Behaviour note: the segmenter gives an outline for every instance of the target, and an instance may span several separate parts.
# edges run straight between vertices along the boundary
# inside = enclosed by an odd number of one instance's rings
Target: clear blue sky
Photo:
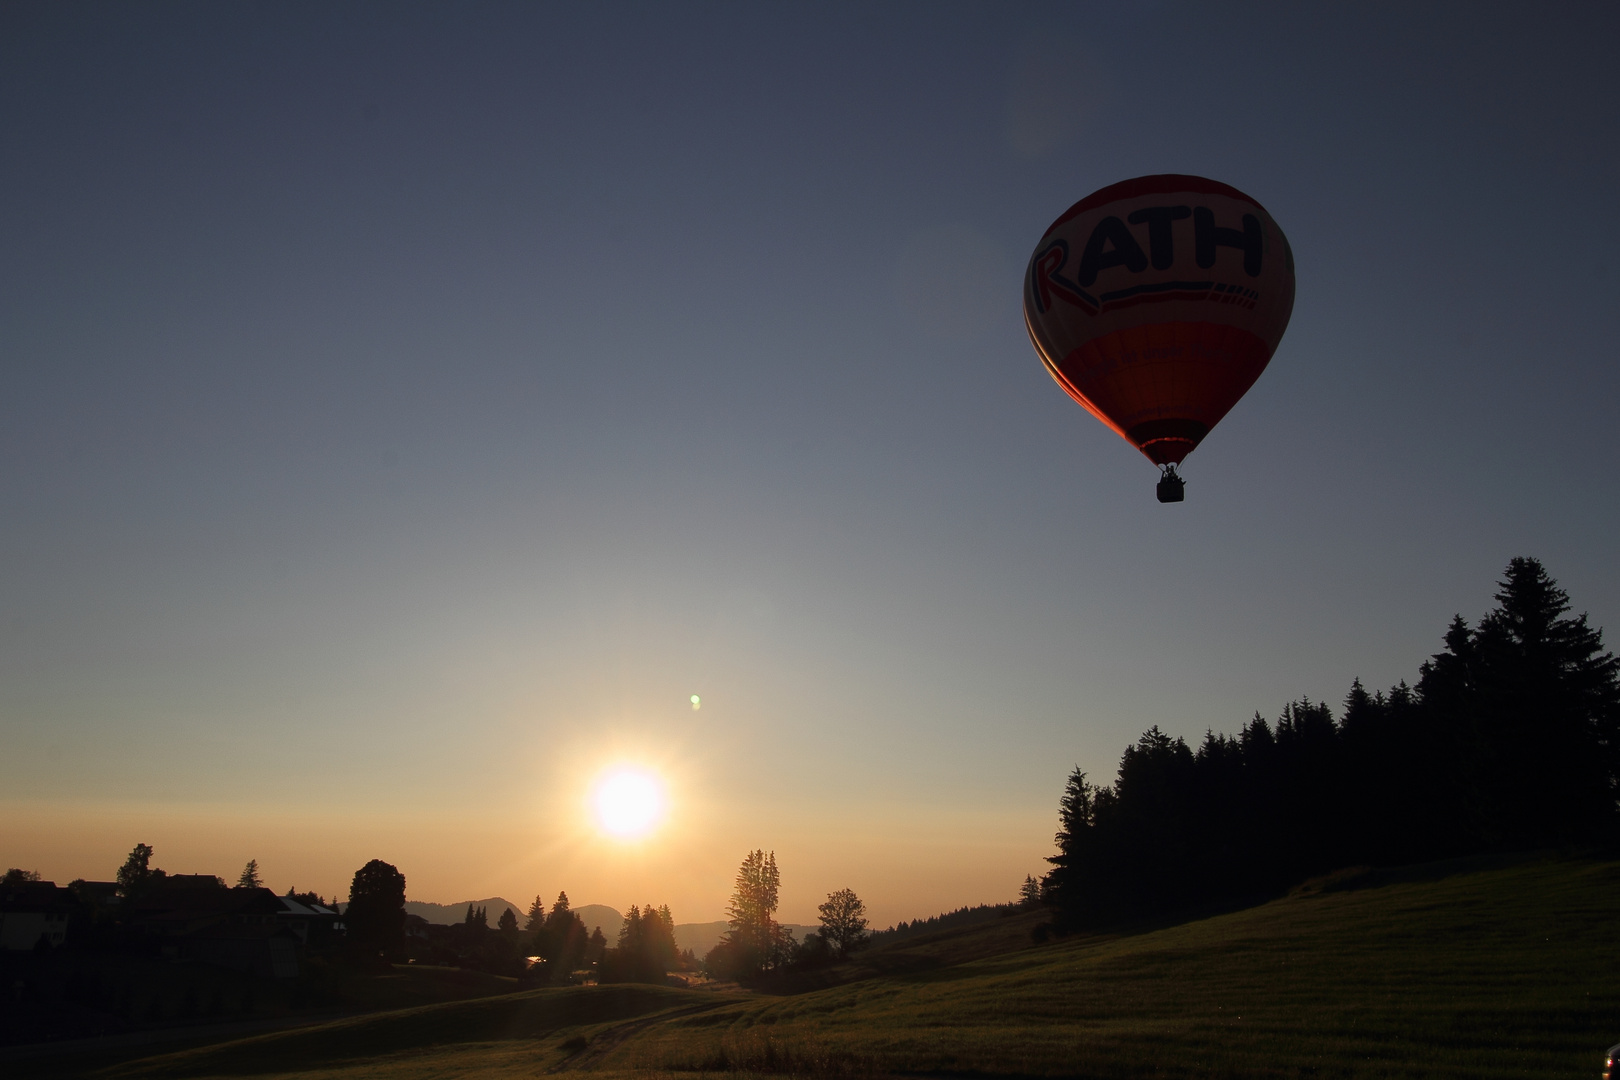
[[[256,856],[274,886],[340,890],[368,857],[397,862],[420,900],[569,890],[576,902],[670,902],[681,922],[719,917],[733,869],[749,847],[778,851],[786,919],[807,922],[827,890],[854,886],[883,922],[1009,896],[1050,850],[1058,793],[1074,763],[1107,780],[1124,745],[1153,723],[1192,741],[1298,698],[1411,679],[1455,612],[1478,618],[1510,556],[1537,555],[1599,625],[1620,619],[1616,477],[1604,450],[1620,416],[1615,290],[1620,286],[1620,10],[1613,6],[988,5],[10,4],[0,16],[0,863],[104,879],[138,840],[169,870],[232,873]],[[1266,375],[1186,463],[1187,503],[1159,506],[1150,464],[1065,397],[1036,360],[1018,314],[1023,263],[1049,221],[1094,188],[1137,174],[1210,175],[1258,198],[1290,236],[1299,275],[1294,319]],[[592,776],[621,759],[651,766],[669,783],[671,817],[657,840],[625,847],[591,834],[579,808]]]

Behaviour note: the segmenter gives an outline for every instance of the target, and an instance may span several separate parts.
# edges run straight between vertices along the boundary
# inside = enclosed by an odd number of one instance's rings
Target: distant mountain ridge
[[[527,908],[500,897],[491,897],[486,899],[465,901],[452,904],[438,904],[422,901],[407,900],[405,904],[406,914],[419,916],[430,923],[444,925],[464,923],[469,906],[487,909],[488,922],[492,926],[496,925],[502,912],[508,908],[512,909],[522,925]]]
[[[528,907],[501,897],[491,897],[446,904],[407,900],[405,906],[407,914],[416,915],[433,924],[450,925],[464,922],[469,908],[485,908],[489,925],[495,926],[504,910],[511,909],[519,921],[520,928],[526,922]],[[603,905],[583,905],[572,909],[583,920],[588,932],[599,927],[610,942],[615,941],[624,918],[616,909]]]
[[[719,942],[730,926],[724,919],[716,922],[677,924],[674,929],[677,948],[683,951],[689,949],[700,959]],[[820,932],[821,927],[817,925],[793,924],[781,924],[783,928],[791,932],[796,940],[802,942],[808,932]]]

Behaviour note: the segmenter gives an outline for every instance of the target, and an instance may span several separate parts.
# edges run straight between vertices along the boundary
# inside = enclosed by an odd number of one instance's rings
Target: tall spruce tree
[[[747,980],[777,967],[788,958],[792,945],[792,938],[774,919],[780,888],[780,877],[773,851],[754,850],[746,856],[737,873],[731,902],[727,909],[729,928],[707,962],[714,971],[724,977]]]
[[[523,929],[527,932],[532,933],[539,931],[543,926],[546,918],[546,908],[538,893],[534,898],[528,911]]]
[[[1587,615],[1570,616],[1569,598],[1536,559],[1513,558],[1494,598],[1498,604],[1471,632],[1457,619],[1446,637],[1447,650],[1425,665],[1419,688],[1425,706],[1434,708],[1450,729],[1451,742],[1460,746],[1463,822],[1472,846],[1496,847],[1596,841],[1612,836],[1620,761],[1620,661],[1603,649],[1601,631],[1590,626]]]
[[[1085,878],[1095,867],[1094,837],[1096,790],[1080,767],[1076,766],[1069,776],[1059,803],[1059,829],[1054,840],[1059,852],[1046,860],[1054,866],[1043,879],[1043,893],[1057,912],[1060,929],[1093,913],[1094,907],[1085,891]]]

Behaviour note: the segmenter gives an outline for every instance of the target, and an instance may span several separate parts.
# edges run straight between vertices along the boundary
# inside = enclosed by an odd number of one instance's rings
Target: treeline
[[[675,941],[673,917],[667,905],[655,909],[649,904],[644,910],[632,904],[620,930],[616,947],[605,951],[598,964],[598,981],[603,983],[624,982],[664,982],[666,973],[684,965]],[[688,964],[695,964],[688,955]]]
[[[937,931],[956,928],[991,921],[1016,914],[1022,905],[1012,903],[966,906],[930,917],[900,922],[885,930],[872,932],[867,940],[874,947],[890,944]]]
[[[1124,916],[1272,895],[1310,876],[1352,865],[1410,863],[1490,851],[1614,842],[1620,781],[1620,665],[1584,615],[1571,616],[1568,596],[1533,558],[1514,558],[1496,596],[1497,606],[1473,627],[1458,615],[1444,635],[1444,649],[1421,665],[1417,683],[1371,694],[1356,679],[1337,718],[1328,704],[1301,699],[1286,706],[1273,726],[1257,714],[1235,737],[1208,732],[1196,750],[1154,727],[1125,750],[1112,786],[1096,786],[1076,768],[1060,801],[1058,852],[1040,890],[1060,930]]]
[[[392,949],[384,945],[380,954],[396,958],[403,956],[419,962],[438,963],[522,978],[526,982],[541,985],[563,985],[576,981],[576,972],[592,967],[608,948],[601,930],[588,931],[580,916],[572,910],[566,891],[560,892],[549,910],[537,895],[522,926],[511,908],[503,909],[494,927],[489,926],[487,909],[470,905],[462,923],[442,927],[407,915],[404,938],[397,940]]]
[[[375,860],[356,874],[344,915],[354,951],[381,962],[404,960],[447,964],[515,976],[532,985],[565,985],[594,979],[600,982],[664,982],[667,971],[696,967],[695,957],[679,954],[674,942],[674,918],[668,906],[632,906],[612,946],[598,928],[588,930],[564,890],[549,908],[537,894],[521,927],[514,911],[504,909],[495,927],[489,927],[487,909],[470,905],[463,923],[444,927],[404,914],[404,877],[393,866]]]

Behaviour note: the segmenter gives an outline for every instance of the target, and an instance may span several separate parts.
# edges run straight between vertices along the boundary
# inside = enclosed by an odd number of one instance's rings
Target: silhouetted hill
[[[513,910],[521,925],[526,921],[527,905],[520,905],[501,897],[492,897],[487,899],[462,901],[450,904],[437,904],[429,902],[407,900],[405,907],[408,914],[418,915],[431,923],[443,925],[457,924],[464,921],[469,906],[486,908],[489,925],[495,926],[502,911],[508,908]],[[615,941],[624,918],[617,910],[604,905],[586,904],[573,909],[581,918],[588,931],[599,927],[610,942]]]
[[[993,916],[897,936],[891,933],[874,937],[872,945],[855,953],[846,961],[822,968],[784,971],[764,982],[759,988],[771,993],[801,993],[863,980],[887,976],[905,976],[1034,948],[1036,928],[1051,917],[1047,910],[1021,911],[1009,906],[993,910]]]
[[[444,925],[462,923],[465,919],[469,906],[486,908],[489,925],[495,926],[503,910],[511,908],[522,923],[527,908],[500,897],[491,897],[486,899],[463,901],[451,904],[438,904],[422,901],[407,900],[405,906],[407,913],[421,917],[430,923]]]
[[[606,905],[588,904],[573,909],[585,925],[587,932],[599,928],[610,944],[615,943],[624,919],[619,911]]]

